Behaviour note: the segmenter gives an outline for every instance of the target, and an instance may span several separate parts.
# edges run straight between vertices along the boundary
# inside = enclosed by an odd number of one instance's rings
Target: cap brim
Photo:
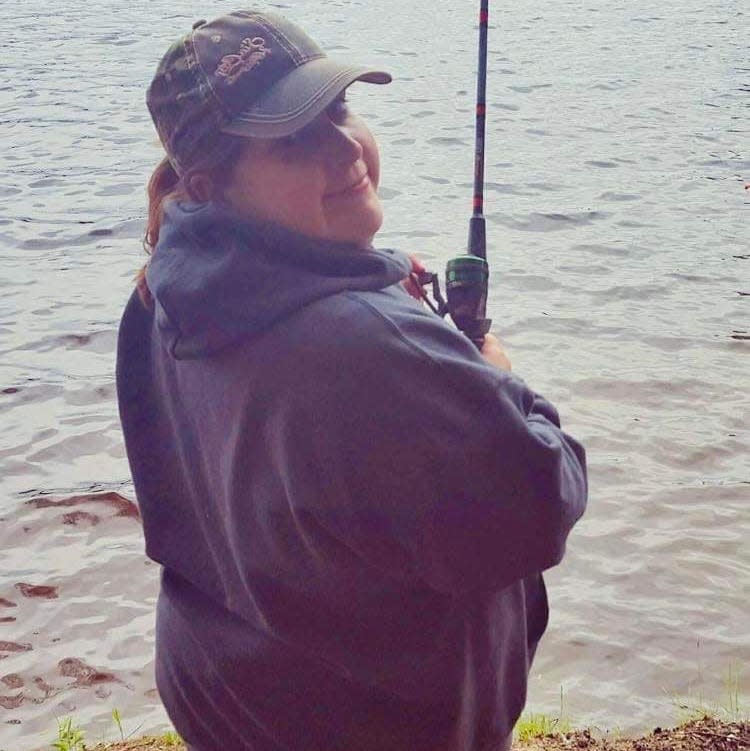
[[[238,115],[229,123],[221,128],[223,133],[263,138],[275,138],[290,135],[310,123],[333,102],[340,93],[355,81],[380,84],[391,83],[392,77],[387,72],[349,65],[325,57],[313,60],[300,66],[279,81],[247,110]]]

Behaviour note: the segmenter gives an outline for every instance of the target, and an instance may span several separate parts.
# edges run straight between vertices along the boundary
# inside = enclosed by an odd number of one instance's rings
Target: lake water
[[[633,730],[676,720],[679,700],[727,703],[730,688],[750,695],[750,437],[750,248],[748,244],[750,95],[750,9],[742,0],[600,0],[542,3],[521,0],[491,8],[486,212],[492,273],[490,312],[520,375],[559,406],[566,426],[589,449],[591,508],[572,536],[566,562],[548,575],[553,618],[532,674],[529,709],[555,713],[561,701],[572,722]],[[118,321],[142,255],[145,181],[161,155],[144,104],[144,91],[162,51],[194,21],[229,10],[226,2],[77,0],[2,2],[5,35],[0,83],[0,421],[0,750],[39,748],[53,736],[55,717],[71,714],[89,729],[89,740],[115,736],[109,712],[118,707],[127,733],[167,727],[152,675],[153,617],[158,571],[145,557],[116,410],[113,365]],[[380,242],[418,254],[437,270],[464,245],[471,200],[476,2],[302,1],[278,6],[312,32],[329,51],[388,66],[397,80],[390,87],[354,87],[352,102],[367,117],[382,146],[386,219]]]

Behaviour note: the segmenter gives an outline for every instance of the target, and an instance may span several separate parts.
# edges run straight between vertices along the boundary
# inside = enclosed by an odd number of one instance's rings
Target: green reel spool
[[[477,256],[467,254],[450,260],[446,268],[446,287],[449,312],[456,326],[480,347],[484,336],[489,330],[491,322],[486,316],[486,308],[489,273],[489,268],[486,260]]]

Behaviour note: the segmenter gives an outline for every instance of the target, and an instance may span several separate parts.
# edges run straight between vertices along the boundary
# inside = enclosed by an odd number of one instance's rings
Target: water
[[[750,465],[749,454],[750,251],[746,238],[750,174],[746,5],[740,1],[651,0],[543,4],[523,0],[493,10],[488,92],[487,214],[492,278],[490,309],[519,374],[559,405],[565,424],[588,447],[591,472],[591,509],[573,534],[565,563],[549,575],[553,617],[532,675],[530,707],[556,713],[562,688],[566,713],[577,723],[636,730],[675,719],[676,697],[728,702],[729,670],[740,669],[739,694],[750,694],[750,630],[747,606],[750,578]],[[109,713],[117,706],[129,733],[167,727],[154,687],[151,659],[157,568],[145,558],[116,411],[113,367],[117,322],[141,256],[145,182],[160,153],[143,101],[145,87],[165,46],[194,20],[227,11],[225,2],[112,2],[65,0],[50,15],[47,3],[31,0],[0,6],[5,35],[0,98],[3,144],[0,160],[0,420],[0,749],[36,749],[52,737],[56,716],[72,714],[90,729],[89,739],[115,736]],[[390,87],[354,87],[354,106],[367,117],[382,146],[386,219],[380,241],[418,254],[436,269],[464,246],[471,195],[475,47],[474,4],[434,0],[427,14],[421,4],[301,1],[281,8],[308,28],[329,50],[387,66],[397,79]]]

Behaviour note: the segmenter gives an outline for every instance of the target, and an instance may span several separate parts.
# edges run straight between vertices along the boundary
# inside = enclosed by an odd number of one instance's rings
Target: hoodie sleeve
[[[325,357],[309,358],[301,351],[300,380],[291,412],[296,445],[303,445],[306,493],[295,496],[317,523],[353,553],[390,575],[454,594],[477,589],[496,590],[561,562],[568,533],[585,509],[587,490],[584,449],[561,429],[556,409],[515,376],[488,365],[465,336],[396,294],[394,306],[381,304],[380,293],[338,295],[338,310],[321,322],[314,337],[325,342]],[[286,458],[287,469],[299,464]]]

